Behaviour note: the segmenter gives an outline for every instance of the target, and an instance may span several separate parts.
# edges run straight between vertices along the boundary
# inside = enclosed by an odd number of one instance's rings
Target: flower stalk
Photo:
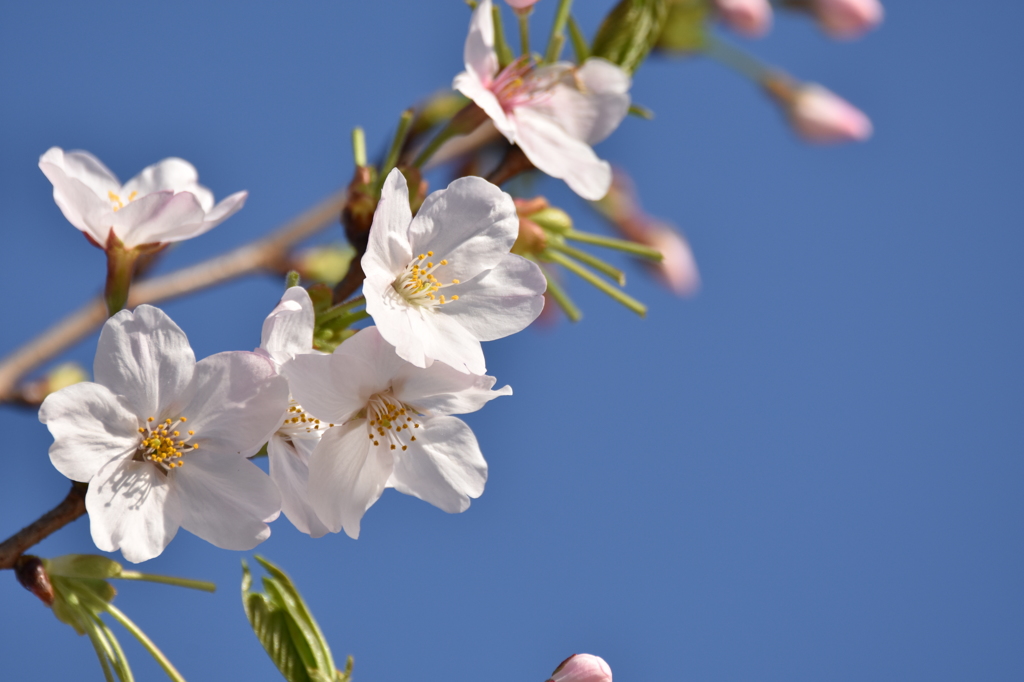
[[[565,28],[568,21],[571,9],[572,0],[559,0],[559,4],[557,8],[554,22],[546,53],[545,60],[548,63],[554,63],[559,59],[565,39]]]

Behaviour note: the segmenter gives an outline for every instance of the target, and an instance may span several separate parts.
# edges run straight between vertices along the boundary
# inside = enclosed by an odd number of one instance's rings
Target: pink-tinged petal
[[[464,61],[467,69],[484,85],[489,85],[499,68],[498,58],[494,46],[494,33],[491,0],[482,0],[472,14],[469,33],[464,48]]]
[[[268,352],[272,359],[279,365],[296,355],[310,353],[312,349],[315,314],[312,302],[306,290],[298,285],[288,289],[276,307],[265,320],[262,329],[260,348]]]
[[[611,186],[612,174],[610,165],[599,158],[587,143],[573,137],[548,116],[532,107],[524,106],[516,109],[514,113],[518,126],[519,136],[518,144],[527,157],[537,168],[551,176],[565,181],[573,191],[585,199],[595,201],[603,197]]]
[[[340,352],[340,346],[332,355],[305,354],[297,356],[283,365],[281,371],[287,378],[294,399],[308,412],[323,421],[334,423],[343,423],[364,406],[371,395],[386,388],[387,384],[380,385],[376,368],[367,359]],[[361,336],[365,330],[355,335]]]
[[[79,150],[65,152],[60,147],[51,147],[40,159],[40,163],[46,163],[54,165],[61,169],[68,177],[80,181],[102,200],[107,200],[109,192],[118,193],[120,189],[120,183],[117,177],[97,158],[88,152]]]
[[[789,117],[794,128],[807,142],[828,144],[867,140],[872,134],[873,128],[869,118],[855,107],[825,88],[813,83],[799,88],[789,105]]]
[[[612,682],[612,673],[608,664],[600,657],[588,654],[574,654],[560,664],[554,672],[548,682]]]
[[[53,195],[55,202],[68,221],[99,244],[105,244],[111,227],[113,214],[110,202],[102,199],[89,187],[81,181],[67,175],[62,167],[44,160],[40,160],[39,167],[53,185]]]
[[[506,3],[510,6],[515,9],[527,9],[531,7],[539,1],[537,0],[506,0]]]
[[[198,185],[198,173],[192,164],[180,158],[170,157],[147,167],[125,184],[122,189],[122,200],[127,201],[134,191],[140,197],[153,193],[169,191],[174,193],[187,191],[196,195],[204,211],[209,211],[213,206],[213,198],[209,190]]]
[[[383,184],[380,202],[377,206],[370,231],[367,249],[360,263],[367,277],[390,283],[411,260],[412,254],[408,239],[409,226],[413,219],[409,201],[408,187],[405,178],[398,169],[393,169]]]
[[[188,227],[182,227],[178,233],[178,240],[189,239],[203,234],[212,229],[241,209],[244,205],[248,196],[248,191],[239,191],[225,198],[210,210],[202,222]]]
[[[282,510],[291,523],[301,532],[317,538],[326,534],[329,530],[319,519],[309,501],[308,487],[309,479],[309,457],[318,440],[287,440],[279,435],[271,436],[268,446],[270,476],[280,491],[282,500]]]
[[[126,247],[130,248],[141,244],[178,241],[189,238],[197,225],[203,221],[204,213],[195,196],[187,192],[175,194],[167,191],[145,195],[128,203],[113,214],[113,228]]]
[[[175,490],[167,476],[150,463],[121,459],[108,462],[91,480],[85,501],[90,520],[90,527],[94,544],[102,551],[112,552],[120,549],[125,559],[135,564],[158,556],[173,538],[181,524],[181,507]]]
[[[190,442],[200,446],[199,452],[226,456],[230,459],[240,459],[254,455],[280,424],[281,416],[288,407],[289,389],[287,379],[278,375],[272,360],[255,353],[243,351],[229,351],[207,357],[196,364],[193,383],[190,387],[191,398],[172,419],[183,415],[189,421],[180,428],[196,431]]]
[[[660,251],[663,256],[662,262],[651,264],[655,271],[670,289],[679,296],[689,296],[694,294],[700,286],[700,276],[693,252],[687,240],[670,226],[658,224],[645,233],[642,242]]]
[[[631,100],[629,94],[631,80],[628,74],[617,66],[601,58],[590,58],[573,75],[554,87],[548,100],[541,100],[535,107],[556,121],[569,135],[592,145],[604,140],[617,128],[628,113]]]
[[[715,0],[714,4],[721,20],[734,31],[751,38],[757,38],[766,34],[770,29],[772,22],[772,9],[769,0]]]
[[[185,454],[183,465],[170,473],[179,496],[181,508],[181,527],[218,547],[231,550],[250,550],[270,536],[270,529],[267,523],[277,518],[281,508],[281,497],[276,485],[258,466],[243,458],[225,456],[209,452],[198,451]]]
[[[845,39],[851,39],[856,38],[875,28],[882,22],[884,15],[884,10],[879,0],[813,0],[812,9],[823,30],[834,38]]]
[[[107,321],[100,334],[93,370],[95,380],[123,399],[141,420],[148,417],[161,418],[173,416],[165,413],[180,406],[190,384],[196,364],[193,352],[183,331],[160,309],[147,305],[141,305],[134,311],[122,310]]]
[[[447,365],[435,362],[431,367],[424,369],[409,366],[397,373],[392,383],[394,394],[397,399],[426,414],[437,416],[471,413],[481,409],[487,402],[501,396],[513,394],[511,387],[507,386],[497,390],[491,390],[496,382],[494,377],[462,373]]]
[[[536,264],[517,255],[506,253],[497,266],[469,281],[450,288],[453,294],[459,295],[459,299],[436,308],[437,313],[453,319],[480,341],[490,341],[517,333],[531,324],[540,314],[544,305],[543,293],[546,289],[546,279]]]
[[[462,421],[454,417],[438,417],[424,420],[416,441],[405,451],[396,453],[394,469],[388,484],[400,492],[417,497],[449,513],[459,513],[470,507],[470,499],[479,497],[483,493],[487,477],[487,466],[472,430]]]
[[[513,122],[509,119],[499,101],[492,91],[471,72],[467,71],[457,75],[453,81],[452,88],[460,92],[482,109],[492,121],[495,128],[512,143],[516,143],[516,131]]]
[[[514,203],[509,195],[493,184],[479,177],[464,177],[453,181],[447,188],[430,194],[409,227],[409,241],[414,255],[433,251],[433,255],[425,260],[437,263],[444,258],[449,262],[434,273],[443,284],[455,279],[468,280],[482,271],[492,268],[508,253],[518,234],[518,219]]]
[[[329,429],[323,436],[310,458],[309,498],[318,517],[334,533],[343,529],[353,539],[358,538],[362,516],[380,497],[393,470],[394,465],[391,451],[383,447],[374,447],[368,437],[365,419],[357,419],[347,424]]]
[[[62,474],[75,481],[88,482],[109,461],[131,456],[141,439],[138,432],[139,420],[110,390],[100,384],[84,382],[69,386],[47,396],[40,407],[39,418],[48,428],[55,440],[49,450],[50,460]]]
[[[398,356],[407,362],[419,367],[428,367],[433,359],[426,354],[425,336],[432,332],[428,320],[436,312],[410,304],[395,291],[390,282],[380,283],[367,280],[364,284],[364,294],[366,298],[366,309],[375,323],[374,333],[385,339],[388,344],[393,346]]]

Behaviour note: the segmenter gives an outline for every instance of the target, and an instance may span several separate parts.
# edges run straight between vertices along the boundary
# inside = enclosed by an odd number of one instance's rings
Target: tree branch
[[[0,569],[12,569],[21,554],[53,533],[86,513],[85,504],[86,484],[76,482],[62,502],[53,509],[0,544]]]
[[[338,218],[348,195],[343,189],[302,213],[266,237],[222,255],[162,276],[136,282],[132,287],[128,302],[129,307],[166,300],[199,290],[262,269],[272,269],[283,261],[290,246],[315,233]],[[0,363],[0,402],[9,400],[16,396],[17,383],[25,374],[58,354],[86,336],[105,321],[107,314],[102,296],[98,296],[19,348]]]

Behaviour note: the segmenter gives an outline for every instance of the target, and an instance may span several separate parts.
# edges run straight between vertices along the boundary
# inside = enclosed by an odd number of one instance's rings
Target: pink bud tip
[[[872,135],[873,129],[871,122],[865,114],[844,100],[822,86],[810,84],[797,89],[789,105],[789,116],[794,129],[806,140],[813,143],[837,143],[866,140]]]
[[[671,291],[679,296],[689,296],[695,294],[700,285],[700,276],[694,255],[690,246],[686,239],[670,226],[662,223],[655,223],[648,226],[648,231],[644,234],[643,242],[661,252],[663,257],[661,262],[654,264],[655,271]]]
[[[815,0],[813,10],[823,30],[834,38],[847,39],[855,38],[878,26],[882,20],[885,13],[879,0]]]
[[[754,38],[764,36],[772,25],[772,9],[768,0],[714,0],[715,7],[721,20],[733,30],[745,36]]]
[[[518,10],[522,10],[531,8],[539,0],[506,0],[506,3],[510,6]]]
[[[607,663],[600,657],[588,654],[574,654],[561,663],[554,671],[548,682],[612,682],[612,673]]]

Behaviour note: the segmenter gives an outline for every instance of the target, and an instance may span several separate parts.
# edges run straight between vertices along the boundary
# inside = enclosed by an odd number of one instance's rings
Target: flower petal
[[[370,395],[387,387],[386,383],[382,385],[378,382],[376,369],[368,360],[341,352],[343,345],[330,355],[307,354],[297,356],[283,365],[281,370],[287,379],[294,399],[310,414],[325,422],[342,423],[349,419],[353,413],[364,407]],[[355,335],[361,336],[365,330]]]
[[[182,227],[178,234],[178,240],[189,239],[200,235],[212,229],[241,209],[244,205],[248,196],[248,191],[239,191],[225,198],[210,210],[203,221],[188,228]]]
[[[546,279],[536,264],[517,255],[507,253],[495,268],[451,289],[453,293],[460,296],[458,300],[437,308],[437,313],[453,319],[480,341],[488,341],[504,337],[523,330],[540,315],[544,305],[543,293],[546,288]]]
[[[589,145],[566,132],[556,121],[542,111],[531,106],[521,106],[514,111],[519,133],[518,145],[536,167],[549,175],[563,180],[579,195],[585,199],[597,201],[607,194],[612,178],[610,165],[597,157]]]
[[[361,265],[367,278],[389,285],[411,260],[412,254],[408,239],[408,232],[412,217],[406,179],[398,169],[394,169],[388,176],[382,188],[381,199],[376,208],[369,236],[367,249],[361,261]]]
[[[190,388],[191,400],[181,408],[180,413],[169,417],[185,416],[188,420],[187,428],[196,431],[191,442],[200,445],[200,452],[230,455],[236,458],[244,458],[255,454],[277,428],[288,405],[289,394],[288,383],[284,377],[278,375],[271,360],[255,353],[243,351],[221,352],[196,363],[193,383]]]
[[[188,192],[173,193],[169,191],[148,194],[128,203],[124,207],[113,213],[112,223],[116,234],[128,248],[149,243],[180,241],[191,237],[197,226],[203,221],[204,213],[196,197]]]
[[[122,398],[140,419],[148,417],[165,418],[165,410],[171,410],[178,405],[191,381],[195,367],[195,357],[183,331],[161,309],[142,304],[134,311],[122,310],[106,322],[99,338],[94,366],[94,379]]]
[[[400,492],[417,497],[449,513],[459,513],[470,507],[470,498],[478,498],[483,492],[487,477],[487,466],[472,430],[462,421],[454,417],[438,417],[423,421],[423,434],[418,434],[416,444],[396,457],[394,471],[388,483]]]
[[[168,478],[149,462],[135,462],[129,459],[118,459],[109,462],[99,470],[91,482],[85,498],[93,541],[100,550],[110,552],[120,549],[126,560],[136,563],[157,557],[174,537],[180,524],[181,508],[175,491]]]
[[[48,152],[40,161],[39,167],[53,185],[53,198],[67,220],[101,246],[106,243],[112,223],[113,214],[110,203],[97,196],[94,190],[78,179],[70,176],[58,165],[47,161]]]
[[[108,192],[118,193],[120,189],[120,183],[118,179],[100,160],[90,153],[82,150],[64,151],[58,147],[51,147],[40,159],[40,163],[46,163],[54,165],[61,169],[68,177],[78,180],[90,189],[96,196],[105,201],[108,197]]]
[[[128,410],[108,388],[96,383],[84,382],[66,387],[47,396],[39,410],[39,420],[46,425],[55,439],[49,450],[50,460],[62,474],[75,481],[88,482],[106,464],[112,460],[129,456],[137,447],[140,439],[138,431],[139,421],[135,414]]]
[[[270,476],[279,489],[282,500],[282,511],[298,530],[315,538],[325,535],[329,530],[320,520],[309,501],[308,489],[309,479],[309,457],[318,440],[287,440],[279,435],[273,435],[268,444]]]
[[[397,374],[392,384],[395,397],[429,415],[465,414],[477,411],[494,398],[512,394],[512,390],[508,385],[496,391],[491,390],[497,380],[493,377],[463,373],[443,363],[434,363],[431,367],[424,369],[409,367]]]
[[[510,142],[514,144],[516,140],[516,131],[515,127],[506,114],[495,94],[469,70],[457,75],[453,81],[452,88],[460,92],[471,100],[485,112],[499,132]],[[440,152],[434,157],[437,158],[441,156]]]
[[[210,211],[213,207],[213,196],[210,190],[198,184],[198,173],[193,165],[181,158],[170,157],[147,167],[126,183],[121,190],[123,200],[127,201],[134,191],[140,197],[153,193],[169,191],[176,193],[189,192],[195,195],[204,212]]]
[[[464,47],[464,61],[467,71],[471,72],[481,83],[488,86],[500,67],[494,45],[494,33],[491,0],[482,0],[472,14],[469,32]]]
[[[247,459],[200,451],[186,454],[181,467],[172,472],[181,504],[181,527],[220,548],[232,550],[250,550],[271,535],[268,521],[276,520],[281,508],[281,497],[276,485],[260,468]]]
[[[491,183],[479,177],[464,177],[453,181],[446,189],[437,191],[429,195],[409,227],[409,239],[413,255],[432,251],[434,263],[446,258],[448,264],[440,267],[434,274],[444,283],[452,279],[468,280],[482,271],[495,267],[504,255],[508,254],[518,234],[518,219],[515,206],[510,196]]]
[[[315,314],[312,302],[306,290],[298,285],[288,289],[276,307],[265,320],[262,329],[260,348],[268,352],[279,366],[295,355],[310,353],[312,349]]]
[[[361,519],[367,509],[378,500],[393,470],[393,457],[389,450],[373,446],[367,438],[365,419],[356,419],[346,424],[329,429],[323,436],[310,458],[309,498],[318,517],[333,532],[338,532],[343,528],[348,535],[354,539],[359,537]]]
[[[590,58],[575,72],[574,87],[560,86],[553,91],[550,107],[562,127],[574,137],[593,145],[607,138],[619,125],[628,113],[631,100],[629,93],[631,82],[629,75],[619,67],[601,58]]]

